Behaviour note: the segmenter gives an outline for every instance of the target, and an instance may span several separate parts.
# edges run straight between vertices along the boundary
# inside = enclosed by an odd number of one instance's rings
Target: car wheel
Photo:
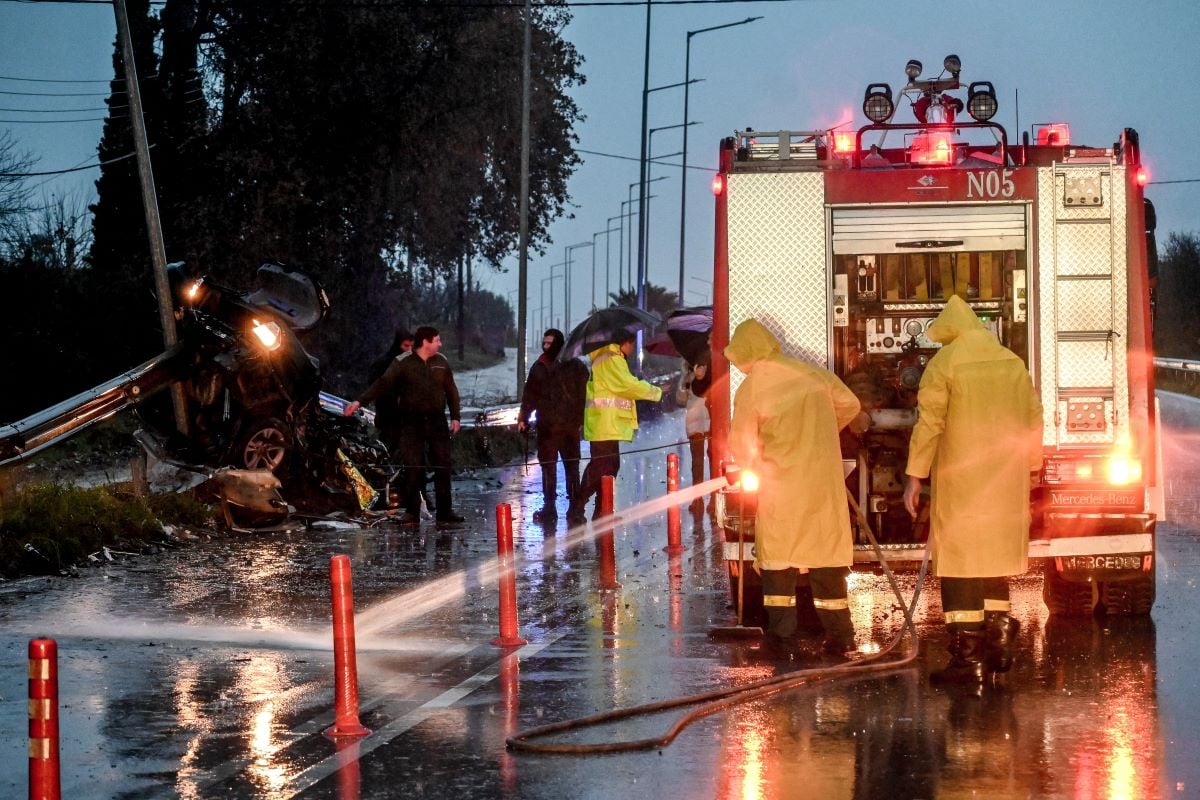
[[[287,459],[291,446],[291,438],[288,426],[277,418],[271,417],[256,420],[246,427],[235,443],[231,456],[232,465],[239,468],[250,469],[266,469],[277,472]]]

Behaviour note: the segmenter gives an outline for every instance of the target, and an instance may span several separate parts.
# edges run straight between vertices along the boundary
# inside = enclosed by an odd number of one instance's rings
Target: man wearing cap
[[[590,497],[599,492],[602,478],[608,474],[616,478],[620,465],[620,442],[632,441],[638,422],[635,400],[659,401],[662,393],[659,388],[632,375],[627,360],[636,345],[636,334],[624,329],[614,336],[613,342],[588,353],[591,364],[591,377],[587,384],[584,411],[584,438],[590,442],[590,461],[583,475],[579,493],[572,498],[567,517],[569,524],[576,525],[585,522],[585,506]],[[593,518],[599,515],[600,502],[598,497]]]

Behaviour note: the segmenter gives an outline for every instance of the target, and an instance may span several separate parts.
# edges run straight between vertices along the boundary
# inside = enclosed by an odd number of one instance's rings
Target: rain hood
[[[926,332],[926,336],[931,340],[942,344],[947,344],[956,339],[962,334],[974,330],[987,330],[968,304],[959,295],[953,295],[937,318],[931,323]]]
[[[777,338],[755,319],[748,319],[738,325],[730,342],[724,351],[726,358],[743,372],[748,372],[753,362],[768,358],[779,353],[781,349]]]

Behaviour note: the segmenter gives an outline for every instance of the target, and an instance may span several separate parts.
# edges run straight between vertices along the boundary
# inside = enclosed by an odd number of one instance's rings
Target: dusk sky
[[[946,53],[961,57],[963,82],[986,80],[995,85],[1000,101],[998,120],[1016,142],[1034,123],[1069,122],[1074,144],[1110,146],[1126,126],[1138,130],[1152,183],[1147,192],[1158,211],[1160,244],[1170,232],[1200,232],[1200,5],[1193,0],[1152,0],[1139,4],[1112,0],[919,4],[785,0],[764,2],[653,5],[650,87],[683,81],[686,32],[762,15],[757,22],[698,35],[692,40],[691,87],[688,164],[713,168],[720,139],[738,130],[816,130],[851,121],[853,128],[866,123],[860,110],[864,88],[873,81],[902,86],[907,59],[923,61],[927,78],[937,74]],[[37,159],[35,171],[59,170],[95,162],[116,28],[111,5],[0,2],[0,123]],[[552,226],[553,245],[530,259],[531,310],[540,306],[541,279],[563,258],[566,245],[597,242],[597,302],[603,296],[606,239],[615,291],[618,235],[602,233],[637,179],[645,6],[575,7],[573,20],[563,33],[582,52],[587,83],[574,92],[587,119],[577,129],[583,162],[570,184],[574,219],[562,218]],[[654,175],[668,177],[653,184],[649,280],[673,289],[678,285],[680,184],[678,167],[656,166]],[[710,300],[713,210],[709,171],[688,171],[686,304]],[[69,197],[81,204],[91,199],[96,170],[33,180],[39,194]],[[573,322],[591,304],[592,251],[587,247],[573,249]],[[650,128],[683,123],[682,90],[670,89],[650,94]],[[477,268],[483,286],[515,300],[516,258],[505,275]],[[658,157],[681,151],[680,129],[656,132],[652,152]],[[13,109],[82,109],[68,113],[17,113]],[[17,125],[14,120],[92,120]],[[32,81],[97,81],[93,83],[49,83]],[[82,95],[50,97],[18,93]]]

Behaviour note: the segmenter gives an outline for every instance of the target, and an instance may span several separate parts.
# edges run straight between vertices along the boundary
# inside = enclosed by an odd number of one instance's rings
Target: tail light
[[[1045,467],[1045,482],[1049,484],[1083,484],[1095,486],[1127,486],[1141,483],[1143,472],[1141,461],[1126,451],[1118,451],[1105,455],[1095,455],[1047,460]]]
[[[717,196],[721,195],[724,189],[724,175],[718,174],[712,179],[712,188],[713,194]]]

